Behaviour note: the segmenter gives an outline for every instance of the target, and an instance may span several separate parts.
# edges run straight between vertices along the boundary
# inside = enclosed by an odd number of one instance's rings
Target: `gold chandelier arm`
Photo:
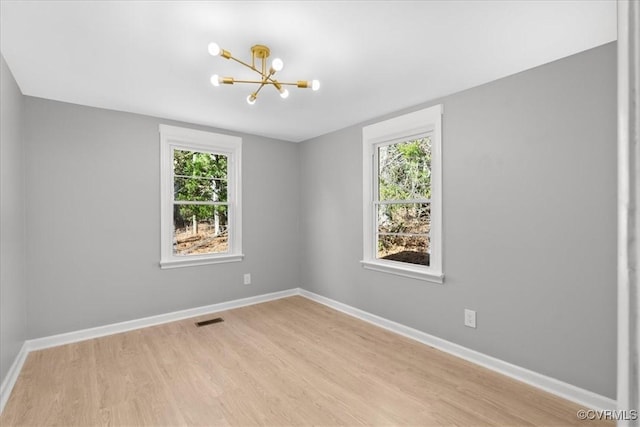
[[[231,56],[227,59],[231,59],[252,70],[263,76],[263,74],[258,69],[253,66],[242,61],[232,56]]]
[[[252,63],[251,65],[241,60],[234,57],[227,51],[223,51],[223,58],[231,59],[244,66],[254,71],[260,75],[264,81],[269,80],[274,81],[270,78],[274,73],[275,75],[275,71],[272,67],[267,73],[266,63],[266,59],[269,55],[267,47],[261,46],[254,46],[254,49],[259,47],[260,48],[266,50],[266,52],[262,51],[252,51]],[[259,56],[261,64],[261,70],[257,69],[255,65],[256,55],[258,53],[264,56]]]
[[[233,77],[232,83],[248,83],[269,85],[273,85],[275,86],[280,85],[284,85],[297,86],[302,88],[306,88],[311,87],[307,85],[303,85],[299,82],[284,82],[269,78],[268,80],[238,80]]]
[[[233,82],[234,83],[248,83],[261,84],[265,85],[268,84],[273,85],[276,83],[275,82],[268,80],[270,81],[260,80],[238,80],[234,79]]]
[[[284,82],[276,80],[273,80],[268,83],[273,84],[286,85],[295,86],[296,86],[300,88],[311,88],[310,83],[311,82],[306,81],[288,82]]]
[[[253,92],[253,94],[252,95],[254,99],[258,97],[257,96],[258,94],[265,85],[265,82],[261,82],[261,83],[257,90]]]

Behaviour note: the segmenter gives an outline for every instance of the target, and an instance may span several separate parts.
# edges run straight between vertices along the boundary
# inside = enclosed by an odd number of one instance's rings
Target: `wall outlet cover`
[[[476,328],[476,312],[475,310],[465,309],[464,312],[464,322],[465,326],[473,328]]]

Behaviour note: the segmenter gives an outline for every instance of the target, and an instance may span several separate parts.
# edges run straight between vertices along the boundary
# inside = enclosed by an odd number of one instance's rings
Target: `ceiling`
[[[0,1],[0,49],[24,95],[178,120],[297,142],[478,85],[616,40],[616,2],[591,0],[575,1],[258,1],[66,1]],[[239,84],[214,88],[208,80],[213,73],[240,78],[252,78],[250,72],[234,62],[208,55],[207,46],[212,40],[241,60],[250,61],[250,46],[263,43],[271,48],[272,57],[282,57],[286,66],[277,76],[284,81],[320,79],[320,91],[292,88],[289,98],[283,101],[272,87],[265,88],[253,107],[245,101],[253,87]]]

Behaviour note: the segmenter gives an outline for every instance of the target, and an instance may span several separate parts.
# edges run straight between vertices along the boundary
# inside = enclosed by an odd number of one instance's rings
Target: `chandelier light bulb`
[[[221,80],[221,78],[216,74],[215,74],[211,76],[210,81],[212,85],[216,87],[220,86]]]
[[[272,68],[276,71],[280,71],[282,70],[284,65],[283,61],[279,58],[275,58],[272,62]]]
[[[284,99],[288,98],[289,94],[289,92],[286,88],[282,88],[280,91],[280,97]]]
[[[221,49],[219,45],[217,43],[213,42],[208,45],[208,52],[213,56],[217,56],[221,53]]]
[[[249,105],[254,105],[256,101],[256,97],[253,93],[249,95],[246,100]]]
[[[315,91],[319,90],[320,86],[320,82],[317,80],[312,80],[311,85],[312,90]]]

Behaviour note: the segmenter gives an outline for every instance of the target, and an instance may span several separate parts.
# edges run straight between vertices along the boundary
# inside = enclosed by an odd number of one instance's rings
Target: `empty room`
[[[320,425],[491,426],[638,425],[638,152],[638,1],[10,1],[0,1],[1,100],[0,426],[287,426]]]

